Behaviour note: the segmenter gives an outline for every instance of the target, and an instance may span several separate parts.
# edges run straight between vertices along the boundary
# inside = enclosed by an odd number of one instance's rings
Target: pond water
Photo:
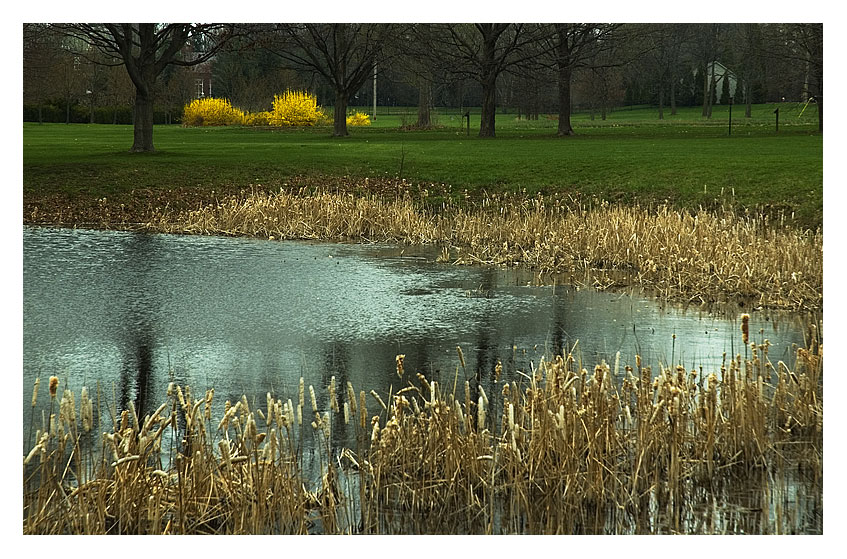
[[[640,354],[645,365],[678,364],[707,373],[719,371],[724,356],[739,352],[741,312],[751,312],[750,331],[755,341],[771,340],[770,360],[792,364],[797,345],[804,345],[806,317],[737,307],[712,312],[663,304],[638,292],[614,293],[562,285],[562,278],[539,277],[525,270],[459,266],[437,262],[438,248],[296,242],[25,227],[23,234],[23,402],[24,455],[29,451],[30,423],[41,424],[48,376],[59,376],[62,388],[101,388],[104,408],[126,409],[132,401],[142,417],[164,403],[169,382],[192,386],[195,397],[214,387],[217,418],[225,401],[246,397],[263,408],[267,393],[297,401],[300,377],[315,387],[320,409],[329,409],[327,388],[333,375],[341,388],[349,380],[357,391],[397,392],[418,372],[447,386],[469,379],[494,393],[494,367],[502,361],[504,380],[521,380],[545,356],[573,349],[588,370],[603,359],[612,365],[619,352],[621,371]],[[820,493],[816,487],[790,483],[789,490],[812,498],[791,498],[790,507],[798,509],[798,530],[820,532]],[[331,439],[334,449],[350,445],[352,436],[338,417],[333,418]],[[35,377],[42,379],[40,401],[34,417],[30,401]],[[404,353],[405,379],[397,378],[395,357]],[[313,452],[303,470],[320,476]],[[109,416],[100,413],[101,430],[108,430]],[[764,509],[772,516],[776,492]],[[748,518],[755,530],[761,516]],[[457,346],[462,348],[464,367],[460,364]]]
[[[436,262],[437,249],[376,245],[335,244],[25,227],[23,235],[23,370],[24,426],[28,424],[33,379],[58,375],[62,387],[93,389],[97,382],[119,410],[134,401],[142,416],[164,402],[168,382],[192,385],[196,394],[214,387],[216,403],[247,396],[263,403],[267,392],[296,399],[300,377],[315,388],[323,407],[332,375],[342,387],[350,380],[355,389],[387,394],[392,382],[396,389],[405,385],[396,375],[395,356],[405,354],[405,371],[443,382],[475,378],[484,385],[491,380],[496,363],[501,360],[506,380],[531,369],[544,356],[577,345],[586,369],[605,359],[611,365],[619,351],[621,370],[639,354],[646,365],[678,363],[705,373],[719,371],[723,356],[740,350],[739,309],[717,314],[665,305],[639,293],[611,293],[552,284],[554,278],[545,278],[543,286],[530,271],[458,266]],[[803,345],[804,321],[786,314],[751,311],[750,331],[755,340],[770,339],[770,360],[791,362],[797,344]],[[466,367],[461,367],[456,346],[461,346]]]

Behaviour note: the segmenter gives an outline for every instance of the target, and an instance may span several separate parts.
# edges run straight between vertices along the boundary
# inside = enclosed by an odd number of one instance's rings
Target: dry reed
[[[727,356],[720,371],[705,376],[678,366],[653,372],[638,359],[636,369],[601,363],[590,371],[582,368],[572,352],[542,360],[519,382],[508,382],[489,395],[481,386],[445,386],[422,377],[384,399],[373,390],[380,414],[370,418],[363,389],[357,402],[352,384],[332,396],[343,400],[344,418],[356,445],[341,447],[330,427],[338,407],[321,410],[310,386],[314,417],[311,430],[295,423],[293,401],[266,395],[264,412],[245,398],[224,405],[221,419],[212,422],[213,390],[194,400],[189,387],[170,387],[167,401],[142,419],[131,406],[115,416],[112,429],[99,436],[90,427],[93,399],[84,391],[77,407],[72,391],[64,390],[57,418],[45,419],[24,459],[24,534],[305,533],[611,533],[756,531],[776,534],[803,523],[780,502],[774,505],[768,491],[784,496],[787,480],[798,472],[822,484],[822,344],[798,350],[794,365],[770,363],[766,342],[749,344],[750,358]],[[718,511],[718,503],[739,483],[746,487],[752,478],[764,484],[746,523]],[[311,447],[319,461],[309,466],[303,456]],[[302,412],[304,391],[300,383],[298,413]],[[768,516],[775,505],[779,519]],[[708,513],[692,508],[699,503]]]
[[[306,190],[271,193],[242,193],[195,210],[164,216],[147,226],[166,232],[255,236],[273,239],[315,239],[335,241],[388,242],[441,245],[440,259],[465,264],[523,265],[545,273],[567,273],[602,289],[625,285],[641,285],[667,298],[703,303],[749,297],[756,305],[807,310],[821,308],[823,296],[822,232],[801,231],[764,215],[741,215],[732,209],[684,211],[662,206],[654,209],[556,197],[495,195],[462,207],[445,202],[437,211],[422,209],[426,206],[409,194],[409,184],[395,197]]]

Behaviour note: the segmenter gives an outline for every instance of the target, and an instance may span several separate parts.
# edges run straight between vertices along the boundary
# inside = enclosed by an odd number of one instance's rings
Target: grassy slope
[[[573,119],[576,137],[556,138],[556,120],[516,121],[514,115],[498,115],[497,139],[477,139],[478,120],[472,119],[470,137],[454,115],[438,115],[442,130],[400,132],[403,115],[382,115],[370,129],[353,128],[349,138],[331,138],[328,129],[284,130],[223,128],[189,129],[173,126],[156,127],[154,140],[158,153],[151,155],[129,154],[133,131],[130,126],[24,124],[24,196],[60,193],[90,196],[112,196],[138,188],[159,189],[193,187],[219,189],[259,184],[273,188],[295,175],[395,176],[399,174],[414,182],[447,183],[454,192],[484,190],[575,191],[614,200],[650,202],[667,198],[683,205],[708,204],[721,194],[735,193],[739,205],[768,205],[796,212],[802,226],[821,223],[823,190],[822,137],[816,132],[814,106],[799,118],[800,106],[783,106],[779,134],[773,133],[772,106],[757,106],[752,120],[744,120],[742,107],[735,107],[733,134],[727,137],[726,107],[717,107],[711,120],[700,119],[697,109],[684,109],[677,115],[658,122],[655,110],[616,111],[605,121],[578,114]]]

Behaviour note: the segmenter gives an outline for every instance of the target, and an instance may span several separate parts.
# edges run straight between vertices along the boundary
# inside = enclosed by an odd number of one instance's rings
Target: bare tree
[[[126,69],[135,87],[134,120],[134,141],[130,152],[154,152],[153,135],[155,85],[158,78],[168,65],[191,66],[203,63],[212,58],[218,49],[233,36],[234,26],[226,24],[180,24],[130,23],[106,24],[76,24],[59,26],[68,34],[82,39],[86,44],[98,48],[106,55],[116,57]],[[202,43],[204,49],[187,58],[184,50],[190,41]]]
[[[481,119],[479,137],[495,137],[496,87],[498,77],[509,68],[521,64],[538,55],[534,44],[539,41],[538,26],[526,24],[484,23],[476,24],[433,24],[432,42],[429,47],[432,56],[441,62],[441,67],[455,76],[470,78],[480,84],[482,91]]]
[[[659,119],[663,119],[666,95],[670,98],[671,114],[676,114],[676,88],[678,80],[678,69],[680,65],[684,46],[688,38],[690,26],[686,24],[652,24],[643,27],[646,32],[643,36],[649,49],[644,61],[646,65],[644,69],[647,74],[652,76],[657,88]]]
[[[557,23],[553,25],[555,32],[552,38],[552,48],[557,74],[559,117],[557,133],[560,136],[569,136],[574,134],[571,122],[571,88],[574,71],[578,68],[592,67],[597,68],[623,64],[623,59],[616,60],[613,54],[618,45],[616,36],[622,28],[621,24]]]
[[[819,131],[823,132],[823,25],[819,23],[795,23],[775,26],[772,30],[774,35],[766,52],[766,56],[789,61],[800,65],[803,69],[804,81],[802,89],[816,102],[818,110],[818,121]]]
[[[23,26],[23,94],[25,101],[37,104],[39,123],[43,122],[43,106],[50,97],[56,93],[56,80],[53,72],[58,66],[60,58],[64,51],[61,44],[62,37],[46,24],[25,24]]]
[[[324,78],[334,90],[333,136],[348,136],[346,120],[349,98],[358,91],[373,74],[374,68],[386,55],[385,45],[401,31],[402,26],[393,24],[323,23],[319,24],[279,24],[265,30],[265,47],[297,69],[312,70]]]

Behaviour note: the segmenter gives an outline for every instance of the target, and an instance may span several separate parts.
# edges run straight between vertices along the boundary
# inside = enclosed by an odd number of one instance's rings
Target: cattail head
[[[397,354],[396,357],[396,368],[398,377],[402,378],[404,371],[404,362],[405,354]]]
[[[356,399],[356,394],[350,381],[347,381],[347,396],[350,407],[351,412],[355,414],[357,412]]]
[[[311,386],[310,384],[309,389],[311,404],[313,411],[313,412],[317,412],[317,405],[315,393],[314,389],[312,385]]]
[[[58,384],[59,386],[59,379],[55,376],[51,376],[49,380],[49,391],[51,398],[55,398],[57,394]]]
[[[500,360],[498,360],[494,370],[495,374],[495,382],[499,382],[502,372],[503,369],[502,364]]]
[[[34,383],[32,399],[31,406],[34,408],[36,405],[37,401],[37,397],[39,382],[40,382],[38,378],[36,378]]]
[[[485,420],[486,416],[485,409],[485,404],[484,399],[481,394],[478,400],[477,415],[477,426],[479,431],[483,430],[485,426]]]
[[[746,314],[742,314],[741,318],[742,324],[741,322],[742,339],[744,344],[747,344],[749,341],[749,314],[744,313]]]
[[[339,411],[336,393],[335,380],[335,376],[331,376],[331,381],[329,386],[329,390],[330,406],[333,411],[337,413]]]

